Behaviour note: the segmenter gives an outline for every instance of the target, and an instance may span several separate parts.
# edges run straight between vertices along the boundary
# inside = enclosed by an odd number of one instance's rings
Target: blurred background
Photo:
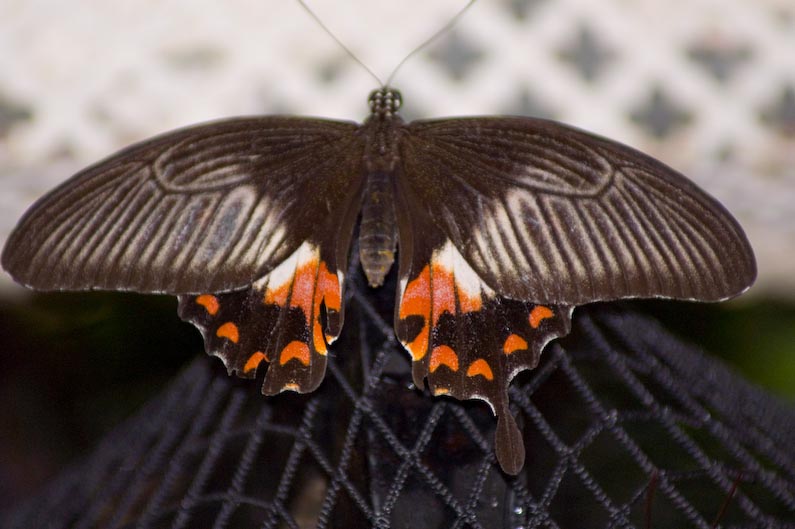
[[[716,305],[669,302],[634,302],[635,307],[662,320],[688,341],[716,353],[746,377],[787,401],[795,402],[795,5],[791,0],[480,0],[451,31],[408,61],[391,83],[403,92],[406,119],[473,114],[522,114],[556,119],[632,145],[684,173],[726,205],[744,227],[758,256],[759,278],[755,287],[740,299]],[[77,4],[49,0],[3,0],[0,13],[0,245],[31,202],[80,169],[133,142],[180,126],[231,115],[274,113],[305,114],[360,121],[367,115],[366,96],[377,84],[293,0],[159,1],[83,0]],[[0,456],[0,509],[36,490],[68,462],[89,451],[95,441],[157,391],[203,348],[197,331],[177,319],[175,298],[124,294],[34,294],[19,287],[4,273],[0,278]],[[415,47],[446,23],[466,2],[461,0],[345,1],[307,1],[327,26],[382,79]]]

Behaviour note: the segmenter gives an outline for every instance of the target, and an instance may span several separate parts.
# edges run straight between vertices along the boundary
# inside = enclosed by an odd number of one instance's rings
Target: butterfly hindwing
[[[179,297],[179,313],[181,318],[194,324],[202,331],[207,351],[223,360],[230,373],[234,372],[243,377],[253,377],[263,361],[269,365],[262,392],[271,395],[287,390],[305,393],[315,390],[322,380],[325,372],[328,347],[339,335],[343,320],[343,307],[342,303],[344,276],[333,264],[323,259],[319,246],[306,242],[274,270],[248,288],[240,291],[220,294],[184,295]]]
[[[433,395],[447,395],[460,399],[478,398],[487,402],[498,417],[496,444],[498,461],[506,471],[515,474],[523,466],[524,452],[522,438],[508,407],[508,385],[518,372],[536,367],[542,349],[550,340],[568,333],[570,326],[571,306],[549,306],[510,299],[496,293],[477,276],[450,241],[446,240],[428,252],[413,253],[409,258],[402,259],[401,278],[395,319],[397,335],[412,357],[413,378],[417,387],[423,387],[425,378]],[[426,246],[420,241],[419,248]]]

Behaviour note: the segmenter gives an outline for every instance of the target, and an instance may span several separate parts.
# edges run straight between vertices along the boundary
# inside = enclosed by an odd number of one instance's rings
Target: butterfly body
[[[370,95],[371,115],[363,124],[299,117],[235,118],[183,129],[134,145],[81,172],[35,203],[15,228],[2,254],[2,264],[18,282],[42,290],[114,289],[177,294],[180,316],[201,330],[207,351],[222,359],[230,372],[249,378],[267,364],[263,393],[310,392],[322,382],[330,346],[342,331],[347,264],[357,221],[361,264],[371,286],[381,285],[397,257],[398,283],[394,322],[396,335],[411,357],[414,382],[437,395],[484,399],[498,416],[495,451],[503,469],[515,475],[523,466],[525,445],[508,407],[508,385],[517,372],[537,366],[542,349],[551,339],[568,334],[573,307],[589,302],[634,297],[659,297],[714,301],[736,296],[749,287],[757,274],[752,250],[739,225],[719,203],[669,167],[628,147],[555,122],[519,117],[478,117],[405,122],[399,117],[400,93],[384,87]]]
[[[393,263],[398,240],[397,225],[395,210],[395,183],[400,159],[399,146],[401,133],[404,127],[404,123],[397,113],[401,104],[400,94],[396,92],[376,93],[370,98],[371,115],[362,126],[359,132],[365,143],[365,154],[364,161],[366,183],[361,210],[359,240],[360,262],[371,286],[376,287],[382,284]]]

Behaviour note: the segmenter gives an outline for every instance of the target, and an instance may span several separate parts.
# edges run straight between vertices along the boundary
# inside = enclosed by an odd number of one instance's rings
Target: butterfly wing
[[[283,117],[231,119],[187,128],[134,145],[83,171],[39,200],[30,208],[10,236],[2,255],[2,266],[21,284],[40,290],[76,290],[103,289],[177,293],[221,292],[247,286],[293,254],[315,229],[316,223],[332,222],[350,202],[354,181],[360,178],[360,150],[354,123]]]
[[[398,337],[412,356],[414,382],[421,387],[426,377],[432,392],[462,399],[479,398],[487,401],[498,416],[495,451],[504,471],[515,474],[523,467],[524,443],[508,407],[507,386],[519,371],[535,367],[545,343],[569,332],[572,307],[583,303],[627,297],[663,297],[716,300],[736,295],[751,285],[756,272],[752,251],[737,222],[714,200],[672,169],[628,147],[552,122],[521,118],[467,118],[410,123],[401,145],[402,172],[397,188],[400,259],[400,282],[395,320]]]
[[[40,290],[112,289],[179,294],[179,315],[202,330],[207,351],[222,358],[230,372],[252,378],[261,360],[271,362],[262,391],[273,394],[286,389],[304,392],[313,390],[324,377],[327,345],[339,335],[343,319],[342,296],[350,242],[361,200],[363,143],[355,133],[357,124],[304,118],[269,117],[230,119],[176,131],[133,146],[85,170],[37,202],[20,221],[3,251],[2,264],[17,281]]]
[[[245,378],[253,378],[262,361],[269,363],[262,390],[264,394],[271,395],[287,390],[305,393],[313,391],[322,381],[325,372],[328,346],[340,335],[343,319],[344,255],[324,250],[329,246],[349,247],[350,230],[336,238],[330,237],[316,243],[307,240],[288,258],[275,269],[246,289],[223,293],[179,296],[179,316],[200,328],[207,351],[223,360],[230,374],[234,372]],[[324,328],[322,319],[325,314]]]
[[[752,249],[736,220],[715,200],[673,169],[631,148],[555,122],[525,118],[465,118],[411,123],[402,149],[406,176],[434,222],[459,250],[478,275],[494,289],[513,298],[548,303],[576,304],[630,297],[660,297],[713,301],[734,297],[749,287],[757,274]]]

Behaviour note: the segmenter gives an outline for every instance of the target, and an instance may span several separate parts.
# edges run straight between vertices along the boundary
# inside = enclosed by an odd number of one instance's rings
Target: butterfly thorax
[[[372,91],[369,100],[371,115],[362,126],[360,131],[367,140],[364,157],[366,181],[362,205],[359,238],[359,249],[361,264],[371,286],[376,287],[382,284],[394,261],[397,239],[396,219],[394,205],[394,183],[399,157],[399,139],[404,123],[397,113],[402,101],[400,92],[387,87]]]

